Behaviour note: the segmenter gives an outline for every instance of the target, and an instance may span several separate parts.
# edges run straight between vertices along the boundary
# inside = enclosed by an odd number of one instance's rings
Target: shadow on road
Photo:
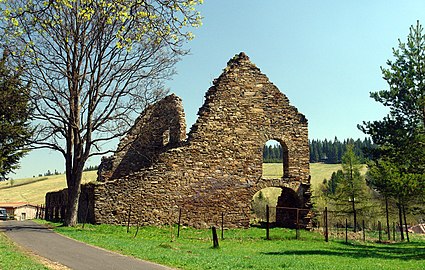
[[[9,221],[4,221],[0,222],[0,231],[16,231],[21,230],[32,231],[36,231],[46,233],[54,233],[46,226],[45,226],[33,223],[28,223],[24,221],[18,221],[13,220]]]

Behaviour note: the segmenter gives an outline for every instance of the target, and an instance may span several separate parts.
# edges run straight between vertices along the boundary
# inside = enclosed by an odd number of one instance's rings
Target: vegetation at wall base
[[[39,270],[43,269],[47,270],[48,268],[39,263],[34,259],[25,254],[16,247],[4,234],[0,232],[0,269],[5,270]]]
[[[49,223],[56,226],[55,231],[80,241],[128,255],[181,269],[298,269],[423,269],[425,252],[425,240],[418,238],[409,243],[382,244],[356,241],[346,244],[342,241],[331,241],[326,243],[321,234],[314,232],[301,231],[299,240],[295,240],[295,231],[290,229],[274,228],[270,231],[271,240],[265,240],[265,230],[260,228],[240,229],[229,229],[224,231],[224,240],[219,239],[220,249],[213,249],[211,230],[198,230],[190,228],[182,227],[179,238],[177,238],[177,228],[167,226],[161,227],[140,227],[135,238],[136,227],[132,227],[127,234],[125,226],[101,225],[92,225],[86,224],[84,229],[80,226],[74,228],[62,227],[57,224]]]

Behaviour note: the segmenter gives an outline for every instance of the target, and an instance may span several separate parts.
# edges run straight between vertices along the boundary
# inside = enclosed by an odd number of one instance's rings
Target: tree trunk
[[[406,238],[408,242],[410,242],[409,237],[407,223],[406,216],[406,212],[404,204],[403,204],[402,208],[403,212],[404,220],[406,235]]]
[[[355,206],[354,195],[352,198],[352,208],[353,212],[354,226],[353,231],[356,232],[357,232],[357,218]]]
[[[68,182],[68,197],[67,214],[64,223],[65,226],[76,226],[78,222],[78,211],[79,201],[81,190],[82,169],[76,169],[75,173],[71,173],[70,175],[71,179]]]
[[[399,227],[401,235],[401,240],[404,241],[403,225],[402,214],[402,210],[400,202],[396,205],[398,206],[399,214],[399,225],[400,223]]]
[[[390,240],[390,232],[389,217],[388,201],[388,197],[386,195],[385,198],[385,204],[386,216],[387,232],[388,240]]]

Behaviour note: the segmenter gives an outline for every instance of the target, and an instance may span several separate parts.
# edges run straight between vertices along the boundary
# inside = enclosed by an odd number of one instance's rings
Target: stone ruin
[[[307,118],[290,105],[288,99],[242,52],[231,59],[221,75],[215,80],[205,96],[205,102],[198,112],[199,117],[186,138],[186,129],[185,118],[181,99],[173,94],[148,107],[142,115],[138,118],[126,137],[121,140],[118,148],[124,150],[108,158],[103,158],[98,173],[98,183],[83,186],[79,210],[94,223],[127,224],[129,216],[131,224],[150,225],[176,224],[181,211],[181,223],[192,227],[203,228],[220,224],[223,212],[225,227],[248,227],[252,218],[251,201],[256,192],[267,187],[279,187],[283,190],[278,202],[278,206],[311,209],[310,195],[309,152]],[[266,179],[262,178],[263,150],[265,143],[272,139],[278,141],[284,149],[283,167],[284,175],[277,179]],[[289,227],[294,224],[294,213],[277,210],[277,223]],[[46,194],[46,208],[58,207],[64,200],[61,192]],[[300,215],[303,226],[308,225],[310,214],[304,211]]]

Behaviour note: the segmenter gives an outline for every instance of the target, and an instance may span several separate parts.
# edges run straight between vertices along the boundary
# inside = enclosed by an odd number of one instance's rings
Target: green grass
[[[283,167],[282,163],[263,163],[263,178],[281,178],[283,175]]]
[[[0,269],[5,270],[19,270],[17,269],[28,270],[49,269],[17,248],[4,234],[0,232]]]
[[[375,243],[352,242],[348,244],[338,241],[324,242],[322,237],[319,233],[301,231],[301,240],[295,240],[295,234],[293,230],[277,228],[271,230],[271,240],[265,240],[265,230],[258,228],[225,230],[225,240],[220,240],[220,249],[213,249],[209,230],[197,230],[189,228],[182,229],[180,238],[176,238],[176,228],[140,227],[137,237],[133,238],[137,228],[132,228],[127,235],[125,227],[108,225],[86,225],[85,229],[79,228],[56,227],[56,231],[72,238],[124,254],[182,269],[317,269],[425,269],[425,239],[416,238],[410,243],[379,244]]]
[[[341,164],[332,164],[314,163],[310,163],[311,185],[316,186],[321,183],[322,183],[324,178],[330,179],[332,173],[338,171],[336,170],[342,169]],[[283,168],[282,164],[278,163],[263,163],[263,178],[278,178],[282,177],[283,173]]]

